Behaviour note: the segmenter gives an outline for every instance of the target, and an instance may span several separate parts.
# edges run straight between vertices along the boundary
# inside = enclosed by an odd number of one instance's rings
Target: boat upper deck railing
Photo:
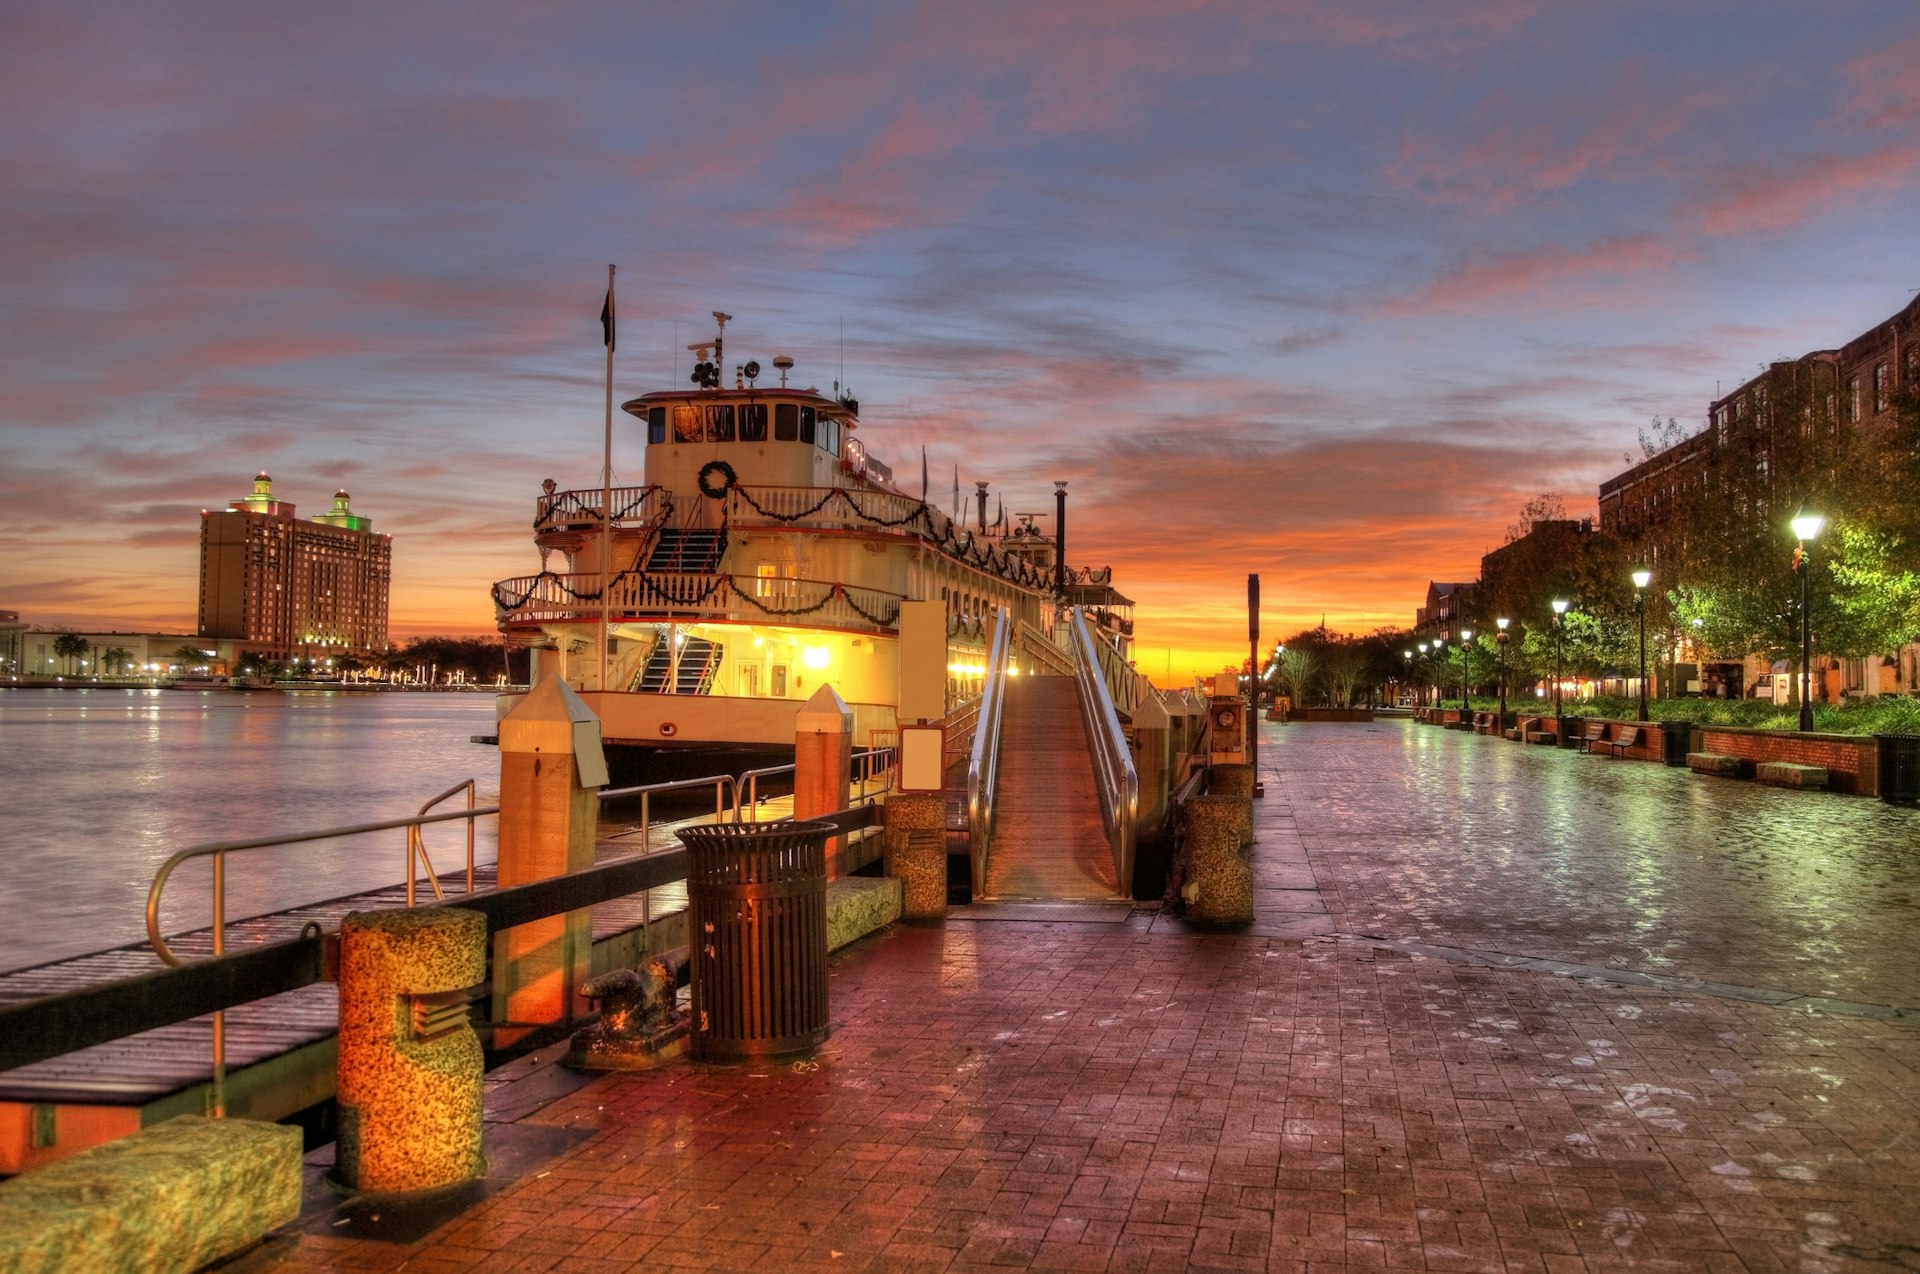
[[[611,617],[616,621],[637,617],[781,624],[794,623],[859,632],[890,632],[897,626],[901,595],[832,581],[741,576],[730,574],[627,573],[614,578],[610,600]],[[517,623],[596,622],[599,618],[602,577],[598,572],[548,573],[496,582],[492,591],[499,621]]]
[[[678,501],[660,486],[613,488],[614,528],[630,532],[656,526],[689,526],[784,527],[800,530],[857,530],[896,535],[933,545],[945,554],[1037,592],[1051,590],[1052,574],[1020,553],[1007,551],[1006,538],[971,529],[934,506],[902,493],[860,487],[754,486],[731,484],[720,502],[696,495]],[[536,533],[543,536],[555,533],[589,533],[600,525],[601,489],[591,488],[547,493],[537,505]],[[1074,583],[1100,582],[1106,568],[1072,571]]]
[[[601,524],[602,488],[544,493],[537,503],[534,525],[537,532],[557,530],[592,530]],[[656,485],[612,487],[610,494],[615,526],[646,524],[670,519],[674,505],[671,493]]]

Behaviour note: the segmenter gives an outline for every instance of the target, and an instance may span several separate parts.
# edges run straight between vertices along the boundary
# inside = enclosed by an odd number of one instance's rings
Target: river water
[[[197,844],[269,836],[410,816],[428,798],[469,777],[478,780],[478,804],[494,805],[498,792],[498,754],[468,736],[493,733],[494,697],[476,693],[194,691],[92,688],[0,690],[0,971],[143,940],[146,894],[157,868],[174,852]],[[228,857],[228,916],[244,916],[397,882],[404,877],[404,830],[347,839],[260,849]],[[166,891],[162,925],[170,933],[205,924],[209,916],[209,871],[191,863],[176,872]],[[457,823],[424,829],[433,864],[444,872],[464,862],[465,838]],[[478,859],[493,861],[496,819],[479,820]]]

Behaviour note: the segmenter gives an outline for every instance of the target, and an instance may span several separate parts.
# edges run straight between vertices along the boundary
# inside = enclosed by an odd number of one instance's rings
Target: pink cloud
[[[1585,282],[1597,276],[1612,276],[1617,279],[1644,278],[1669,271],[1696,258],[1697,251],[1674,240],[1644,233],[1607,237],[1580,247],[1543,249],[1485,254],[1442,274],[1438,279],[1386,305],[1387,312],[1401,314],[1474,309],[1513,299],[1546,300],[1549,289],[1581,281],[1583,288],[1554,299],[1569,307],[1591,304],[1594,288]]]
[[[1920,143],[1910,141],[1858,155],[1831,154],[1806,158],[1788,166],[1761,164],[1725,179],[1701,201],[1697,216],[1707,233],[1746,235],[1775,233],[1803,225],[1847,205],[1873,201],[1910,190],[1916,171],[1920,169]]]

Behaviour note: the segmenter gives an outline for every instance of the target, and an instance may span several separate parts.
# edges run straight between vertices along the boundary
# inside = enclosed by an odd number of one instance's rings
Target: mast
[[[608,644],[611,597],[611,459],[612,433],[611,421],[613,358],[615,342],[614,315],[614,287],[615,265],[609,264],[609,277],[606,306],[607,310],[604,438],[602,480],[601,590],[598,651],[599,661],[599,688],[603,693],[609,689],[608,670]]]

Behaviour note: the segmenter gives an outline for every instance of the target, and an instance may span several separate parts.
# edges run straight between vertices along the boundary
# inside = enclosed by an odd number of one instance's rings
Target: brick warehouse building
[[[1710,483],[1725,481],[1728,464],[1750,467],[1753,491],[1772,506],[1797,499],[1797,492],[1772,489],[1766,479],[1790,448],[1820,446],[1822,430],[1859,430],[1869,450],[1893,427],[1897,394],[1920,384],[1920,297],[1898,313],[1839,347],[1777,362],[1710,405],[1707,429],[1601,483],[1599,494],[1600,525],[1605,534],[1633,544],[1653,566],[1682,549],[1688,509]],[[1920,687],[1920,646],[1911,645],[1882,659],[1827,661],[1828,693],[1908,693]],[[1784,522],[1792,508],[1769,508],[1769,515]]]
[[[199,631],[202,638],[232,640],[234,657],[252,653],[275,659],[318,658],[328,653],[364,653],[386,648],[392,537],[372,531],[372,519],[352,513],[348,492],[337,491],[330,511],[306,521],[295,518],[295,506],[274,496],[270,475],[261,472],[254,481],[252,493],[221,511],[202,511]]]

